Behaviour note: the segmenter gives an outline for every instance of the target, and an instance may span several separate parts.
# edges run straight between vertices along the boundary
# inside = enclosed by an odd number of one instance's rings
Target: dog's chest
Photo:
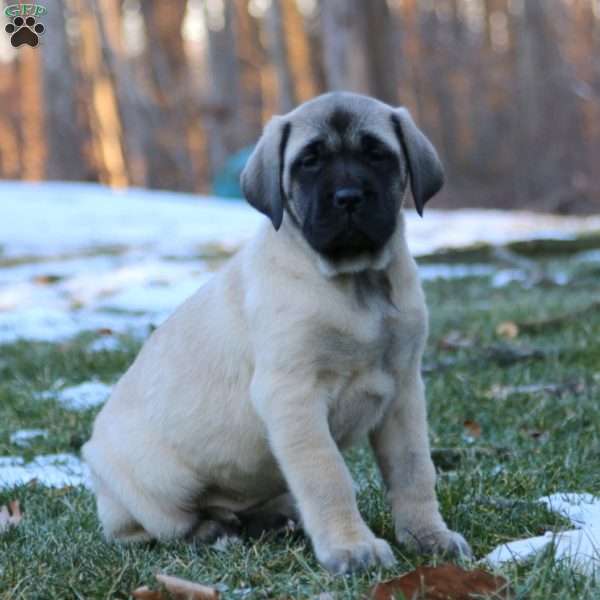
[[[328,400],[330,429],[335,440],[342,448],[351,445],[378,424],[396,392],[395,367],[398,340],[397,329],[399,325],[395,307],[384,299],[371,298],[370,303],[360,307],[351,314],[345,326],[325,328],[320,335],[320,355],[318,360],[321,382],[324,386]]]

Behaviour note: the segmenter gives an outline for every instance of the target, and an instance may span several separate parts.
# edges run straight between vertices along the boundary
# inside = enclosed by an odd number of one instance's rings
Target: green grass
[[[573,275],[572,285],[525,288],[517,284],[494,290],[486,277],[426,284],[432,326],[425,364],[442,366],[426,374],[432,446],[453,448],[482,447],[492,452],[480,458],[467,457],[452,471],[440,472],[438,490],[443,514],[451,527],[464,533],[479,558],[499,543],[564,527],[566,522],[535,503],[538,497],[558,491],[600,492],[600,310],[506,343],[517,347],[539,349],[544,355],[507,365],[485,349],[500,343],[495,331],[498,322],[539,319],[581,309],[600,296],[600,279],[588,276],[598,265],[579,266],[554,258],[543,266],[549,270],[563,269]],[[341,598],[359,598],[377,581],[409,570],[428,560],[405,554],[395,545],[400,564],[392,571],[376,569],[358,575],[331,577],[317,565],[307,540],[300,535],[277,538],[273,536],[230,546],[226,551],[181,543],[124,547],[103,542],[90,493],[81,489],[52,490],[32,484],[0,493],[0,505],[18,497],[26,515],[20,526],[0,536],[0,599],[126,598],[136,586],[153,582],[153,574],[160,571],[209,584],[220,584],[224,598],[308,598],[327,590]],[[87,351],[90,335],[62,344],[21,343],[0,347],[0,456],[20,454],[29,457],[39,453],[77,452],[89,434],[95,411],[73,413],[60,408],[53,400],[39,401],[34,395],[61,380],[68,386],[94,378],[113,383],[136,355],[137,344],[127,339],[123,350],[97,353]],[[544,555],[526,565],[505,567],[503,574],[511,580],[519,598],[534,600],[561,599],[591,600],[600,597],[600,583],[576,574]],[[353,450],[347,457],[359,486],[359,505],[371,528],[393,542],[393,528],[370,453],[366,447]],[[539,383],[581,383],[559,394],[514,395],[502,400],[489,397],[491,386]],[[25,451],[9,443],[10,433],[21,428],[45,428],[50,434]],[[473,346],[456,351],[440,349],[439,341],[454,329],[473,339]],[[464,436],[463,423],[469,418],[482,426],[481,436],[473,442]]]

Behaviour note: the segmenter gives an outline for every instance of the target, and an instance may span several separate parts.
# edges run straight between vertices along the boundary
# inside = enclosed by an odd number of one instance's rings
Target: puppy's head
[[[331,273],[361,270],[367,268],[380,268],[386,245],[394,233],[403,196],[409,181],[417,211],[422,214],[424,205],[443,185],[443,170],[433,146],[417,127],[406,109],[391,107],[374,99],[356,94],[336,92],[324,95],[305,103],[286,115],[274,117],[267,125],[241,176],[243,192],[250,204],[268,216],[277,230],[281,225],[285,214],[290,226],[296,228]]]

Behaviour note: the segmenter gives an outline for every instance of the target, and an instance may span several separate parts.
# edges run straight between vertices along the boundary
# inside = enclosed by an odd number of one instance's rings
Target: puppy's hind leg
[[[114,499],[105,491],[97,491],[97,509],[99,518],[102,524],[105,537],[109,540],[113,540],[127,543],[130,542],[147,542],[152,540],[153,538],[118,501]]]
[[[105,536],[108,540],[113,540],[123,542],[142,542],[156,539],[161,540],[166,540],[184,537],[194,528],[198,519],[194,511],[188,511],[177,508],[176,498],[169,502],[151,496],[132,487],[126,490],[134,501],[127,505],[116,495],[115,490],[110,488],[96,473],[92,472],[92,481],[96,496],[98,516],[101,522]],[[121,492],[125,491],[127,484],[122,484]]]

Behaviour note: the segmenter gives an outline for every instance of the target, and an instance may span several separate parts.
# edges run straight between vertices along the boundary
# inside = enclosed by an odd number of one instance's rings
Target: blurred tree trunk
[[[370,79],[368,57],[363,22],[363,10],[366,3],[356,0],[329,0],[320,4],[323,48],[323,58],[328,88],[332,90],[345,90],[368,94],[370,93]]]
[[[422,125],[426,122],[426,113],[424,102],[423,84],[421,78],[421,64],[420,19],[419,6],[417,0],[405,0],[402,5],[402,20],[403,24],[402,47],[402,54],[404,58],[402,67],[405,83],[402,90],[402,100],[412,111],[416,121]]]
[[[16,60],[0,64],[0,105],[4,108],[0,113],[0,177],[8,179],[18,179],[22,174],[21,164],[19,130],[20,117],[19,100],[19,86],[14,84],[17,80],[17,69]]]
[[[152,97],[157,109],[150,112],[151,119],[147,126],[151,127],[151,144],[148,154],[148,181],[152,187],[177,190],[192,190],[195,186],[193,168],[188,149],[186,125],[190,118],[190,91],[188,85],[187,63],[182,35],[182,26],[187,5],[186,1],[171,2],[167,3],[162,0],[142,0],[141,5],[147,36],[146,54]]]
[[[262,127],[262,121],[263,101],[261,83],[261,71],[265,63],[265,54],[261,45],[259,23],[248,11],[248,0],[234,0],[234,12],[233,19],[234,35],[236,42],[236,66],[239,91],[239,96],[234,111],[239,115],[235,129],[236,133],[235,150],[253,143],[259,137]]]
[[[85,162],[84,150],[86,133],[77,97],[77,80],[65,26],[67,11],[64,0],[55,0],[47,5],[48,12],[44,19],[45,26],[52,36],[51,43],[44,43],[41,55],[43,66],[44,109],[46,114],[45,129],[48,150],[45,171],[46,179],[85,180],[88,175],[88,168]]]
[[[208,98],[203,107],[203,114],[206,125],[208,157],[213,174],[223,166],[228,155],[235,146],[231,123],[235,121],[236,99],[239,93],[236,63],[236,43],[233,26],[234,7],[231,2],[223,2],[220,7],[221,11],[218,18],[210,14],[206,3],[203,4],[204,18],[206,26],[208,60],[209,72],[206,77],[210,85]]]
[[[280,111],[285,113],[291,110],[297,103],[296,82],[293,75],[288,54],[288,50],[286,40],[286,33],[284,19],[284,11],[286,7],[282,6],[284,3],[289,4],[291,0],[272,0],[270,9],[267,16],[269,23],[269,52],[271,60],[275,66],[275,70],[277,75],[278,89],[278,106]]]
[[[527,0],[523,5],[524,11],[517,24],[517,56],[516,64],[517,86],[517,129],[520,139],[517,147],[519,175],[524,202],[535,201],[543,197],[549,209],[561,210],[561,204],[567,200],[571,185],[569,179],[580,167],[581,132],[573,85],[569,71],[559,48],[555,23],[560,16],[557,5],[551,5],[541,0]]]
[[[109,70],[103,59],[102,52],[102,39],[97,16],[99,12],[97,0],[71,0],[79,25],[81,82],[82,90],[89,100],[86,105],[92,134],[91,143],[91,156],[100,181],[119,187],[125,186],[129,183],[123,145],[121,123],[117,98]]]
[[[445,164],[452,166],[455,164],[457,139],[456,125],[457,121],[453,95],[449,77],[452,68],[456,69],[452,32],[445,22],[440,21],[435,11],[429,11],[424,19],[422,39],[427,46],[427,50],[431,58],[428,64],[429,93],[434,100],[439,124],[435,131],[428,132],[435,138],[440,138],[440,150]]]
[[[230,154],[256,141],[261,132],[264,101],[263,93],[265,89],[263,75],[264,55],[260,44],[258,23],[248,12],[248,0],[235,0],[219,3],[220,11],[211,14],[207,5],[203,4],[207,36],[209,97],[202,107],[207,136],[207,146],[212,174],[221,168]]]
[[[43,180],[45,173],[45,164],[47,152],[44,134],[45,111],[43,102],[41,56],[38,48],[25,46],[20,48],[18,60],[21,118],[20,122],[21,136],[21,158],[22,178],[26,180]]]
[[[365,46],[368,53],[368,67],[370,78],[370,89],[372,94],[383,101],[393,105],[398,104],[397,56],[399,56],[399,49],[394,42],[393,32],[395,28],[394,17],[390,12],[387,0],[373,0],[362,3],[366,13],[362,22],[365,29]]]
[[[308,60],[307,64],[311,74],[314,88],[313,95],[324,93],[327,89],[327,85],[325,69],[322,58],[323,54],[322,28],[320,25],[320,11],[317,10],[313,15],[304,20],[304,25],[308,47]]]
[[[391,14],[386,0],[372,0],[367,3],[360,0],[329,0],[320,5],[325,72],[329,89],[348,90],[373,95],[382,100],[391,104],[398,103],[398,89],[396,61],[396,49],[393,37],[393,23]]]
[[[282,113],[289,111],[296,105],[313,97],[317,91],[312,71],[310,46],[303,18],[299,11],[295,0],[272,0],[268,15],[269,27],[269,56],[275,67],[278,83],[279,109]]]
[[[119,113],[122,125],[129,184],[143,187],[151,186],[146,160],[146,156],[150,151],[151,136],[153,131],[148,125],[153,107],[149,99],[143,92],[140,85],[140,79],[135,71],[134,64],[126,54],[122,32],[121,0],[100,0],[99,5],[93,5],[98,23],[104,61],[109,71],[118,100]]]

